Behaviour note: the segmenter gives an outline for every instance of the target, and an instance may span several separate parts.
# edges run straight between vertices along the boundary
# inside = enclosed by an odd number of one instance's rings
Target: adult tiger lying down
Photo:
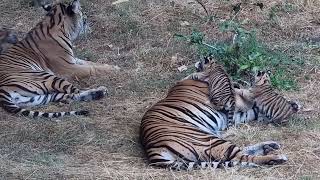
[[[76,111],[66,112],[46,113],[24,109],[24,107],[48,104],[50,102],[90,101],[99,99],[105,96],[106,92],[106,88],[102,86],[96,89],[91,89],[83,91],[79,89],[63,78],[85,77],[93,75],[97,75],[110,72],[111,69],[116,68],[108,65],[101,65],[81,60],[75,57],[72,48],[72,41],[76,39],[84,30],[86,25],[85,20],[82,14],[79,0],[75,0],[68,5],[60,3],[53,6],[46,6],[45,8],[48,12],[44,19],[39,23],[27,34],[25,38],[0,55],[0,104],[7,112],[33,117],[58,117],[66,115],[87,115],[88,111]]]
[[[232,166],[236,164],[247,165],[280,164],[288,160],[284,155],[268,154],[269,152],[280,148],[279,144],[273,141],[269,141],[246,147],[242,150],[234,144],[219,137],[217,133],[227,127],[227,115],[212,108],[208,94],[208,84],[204,82],[192,80],[183,80],[178,83],[171,89],[166,97],[158,102],[145,113],[142,119],[140,133],[141,142],[149,160],[150,165],[180,169],[191,169],[195,167],[217,166],[223,163],[227,163]],[[234,116],[236,122],[245,122],[257,119],[257,109],[251,109],[243,113],[236,112]]]

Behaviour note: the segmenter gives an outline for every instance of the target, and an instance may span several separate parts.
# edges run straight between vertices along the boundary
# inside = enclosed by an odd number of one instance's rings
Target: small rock
[[[124,2],[128,2],[130,0],[118,0],[112,3],[112,5],[114,5],[119,4]]]
[[[190,23],[186,21],[181,21],[180,24],[182,26],[190,26]]]

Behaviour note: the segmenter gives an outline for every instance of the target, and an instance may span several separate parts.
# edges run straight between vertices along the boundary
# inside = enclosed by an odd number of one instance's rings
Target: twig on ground
[[[201,6],[204,10],[207,15],[208,17],[209,15],[209,13],[206,8],[203,2],[201,1],[203,0],[195,0],[197,3],[201,5]]]

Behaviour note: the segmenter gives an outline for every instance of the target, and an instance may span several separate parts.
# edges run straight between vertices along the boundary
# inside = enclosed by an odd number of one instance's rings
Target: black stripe
[[[59,12],[58,16],[59,20],[58,18],[58,26],[61,22],[62,20],[62,16]]]
[[[232,153],[234,149],[235,147],[236,149],[236,145],[232,145],[226,150],[225,155],[226,161],[229,161],[233,159],[237,153],[232,154]]]
[[[41,32],[44,38],[46,37],[43,26],[42,21],[39,25]]]
[[[24,116],[29,116],[30,112],[31,111],[26,110],[20,113]]]
[[[65,43],[66,45],[67,43],[67,45],[71,50],[72,48],[72,44],[71,46],[70,41],[68,38],[69,41],[65,40],[63,37],[59,36],[59,38],[63,40]]]
[[[52,29],[55,25],[55,21],[54,16],[51,16],[50,21],[50,27],[48,28]],[[55,10],[56,10],[56,9],[55,8]]]
[[[43,116],[41,117],[45,117],[48,118],[49,117],[49,113],[45,113],[41,115]]]
[[[56,90],[55,83],[56,85],[57,81],[61,80],[62,81],[64,80],[59,79],[61,78],[55,77],[54,78],[51,83],[51,88],[55,90]]]
[[[36,110],[33,115],[33,117],[37,117],[39,114],[38,110],[37,112]]]
[[[60,8],[63,15],[65,15],[65,8],[66,8],[64,4],[60,4]]]
[[[37,36],[38,40],[41,40],[40,36],[37,29],[36,31],[35,29],[35,35]]]

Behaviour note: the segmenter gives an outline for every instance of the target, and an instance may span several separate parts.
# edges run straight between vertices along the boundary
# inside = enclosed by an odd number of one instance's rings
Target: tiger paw
[[[262,145],[263,154],[265,155],[273,151],[280,149],[280,144],[274,141],[265,141],[267,142],[263,142]]]
[[[107,88],[105,86],[101,86],[91,92],[91,95],[93,100],[97,100],[102,98],[106,96],[107,94]]]
[[[251,155],[266,155],[271,152],[276,150],[280,149],[280,144],[274,141],[267,141],[265,142],[257,143],[257,144],[246,147],[244,150],[245,153]]]
[[[107,95],[107,88],[104,86],[100,86],[95,90],[98,91],[103,91],[105,95],[106,93]]]
[[[99,76],[109,74],[113,72],[117,72],[120,71],[120,67],[106,64],[100,64],[98,65],[93,67],[92,74],[95,76]]]
[[[268,164],[269,165],[273,165],[282,164],[286,162],[287,160],[288,162],[288,158],[284,155],[280,154],[282,155],[277,155],[277,158],[274,159],[269,161]]]
[[[118,67],[120,66],[114,65],[102,64],[101,67],[102,67],[108,70],[118,71],[122,68]]]

